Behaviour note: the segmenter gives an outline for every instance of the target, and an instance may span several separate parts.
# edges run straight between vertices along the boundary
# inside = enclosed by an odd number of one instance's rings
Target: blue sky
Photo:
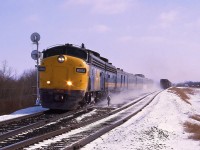
[[[41,51],[52,45],[70,43],[77,45],[85,44],[87,48],[99,52],[102,56],[107,58],[117,67],[122,68],[126,71],[134,74],[141,73],[150,78],[154,79],[167,78],[174,82],[193,80],[193,81],[200,80],[200,8],[200,0],[106,0],[17,0],[2,0],[0,7],[0,41],[1,49],[0,62],[6,60],[11,67],[16,71],[18,75],[22,74],[24,70],[34,68],[35,63],[30,56],[32,50],[37,48],[30,42],[30,35],[34,32],[38,32],[41,36],[39,48]]]

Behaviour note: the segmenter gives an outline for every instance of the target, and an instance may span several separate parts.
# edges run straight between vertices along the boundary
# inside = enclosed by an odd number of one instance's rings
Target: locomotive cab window
[[[58,46],[56,47],[55,47],[48,49],[44,51],[43,52],[43,58],[45,58],[57,55],[67,55],[77,57],[82,59],[86,61],[87,61],[88,54],[86,54],[88,53],[78,48],[74,47]]]

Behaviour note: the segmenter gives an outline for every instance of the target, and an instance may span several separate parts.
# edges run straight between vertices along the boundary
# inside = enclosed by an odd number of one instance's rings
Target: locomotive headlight
[[[45,82],[49,85],[51,82],[49,81]]]
[[[57,59],[59,63],[63,63],[65,61],[65,57],[62,55],[60,55],[60,57],[59,55]]]
[[[72,86],[72,82],[71,81],[67,81],[67,85],[70,86]]]

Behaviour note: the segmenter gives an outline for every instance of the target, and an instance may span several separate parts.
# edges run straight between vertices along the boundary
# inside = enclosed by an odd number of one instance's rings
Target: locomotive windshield
[[[68,55],[80,58],[84,60],[87,60],[87,53],[84,51],[78,48],[74,47],[58,46],[56,47],[55,47],[48,49],[44,51],[43,52],[43,58],[45,58],[57,55]]]

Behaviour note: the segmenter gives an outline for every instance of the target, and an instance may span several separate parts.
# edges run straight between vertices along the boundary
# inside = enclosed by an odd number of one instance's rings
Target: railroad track
[[[72,112],[62,116],[62,117],[48,119],[44,121],[38,122],[36,126],[32,125],[28,125],[28,127],[23,127],[27,129],[21,129],[21,131],[18,129],[11,134],[9,133],[2,134],[0,137],[0,149],[4,150],[13,149],[20,149],[26,147],[30,150],[31,148],[36,149],[34,146],[28,147],[27,146],[40,142],[49,139],[50,141],[53,136],[54,138],[52,144],[48,145],[38,148],[36,144],[37,149],[58,149],[62,148],[69,149],[76,149],[81,147],[85,145],[93,140],[97,138],[106,132],[121,124],[140,111],[150,103],[154,99],[150,97],[150,100],[146,100],[149,96],[154,97],[159,93],[151,95],[147,96],[147,95],[132,102],[118,109],[112,110],[112,108],[92,108],[84,109],[80,110],[75,113]],[[83,115],[88,116],[83,118]],[[7,136],[5,139],[5,135]]]
[[[27,126],[27,125],[35,123],[42,120],[47,119],[54,118],[52,117],[58,116],[63,113],[64,113],[63,111],[57,112],[49,110],[45,110],[47,111],[44,111],[32,114],[19,117],[15,118],[0,122],[0,136],[5,133],[9,131],[10,131],[14,130],[23,126]]]
[[[77,121],[74,119],[77,118],[84,114],[90,113],[93,109],[92,107],[88,107],[90,108],[85,108],[77,110],[78,111],[73,111],[58,115],[56,115],[53,117],[38,121],[35,123],[24,126],[15,130],[9,131],[5,133],[0,135],[0,149],[14,149],[18,148],[14,145],[19,145],[15,143],[20,143],[34,138],[38,139],[38,137],[43,137],[43,135],[48,135],[48,133],[52,133],[52,132],[60,130],[62,128],[67,128],[65,127],[71,128],[70,126],[74,125],[72,124],[77,124]],[[99,113],[96,115],[99,115],[101,110],[105,111],[101,113],[111,110],[106,108],[107,109],[98,110]],[[11,147],[13,148],[8,148]]]

